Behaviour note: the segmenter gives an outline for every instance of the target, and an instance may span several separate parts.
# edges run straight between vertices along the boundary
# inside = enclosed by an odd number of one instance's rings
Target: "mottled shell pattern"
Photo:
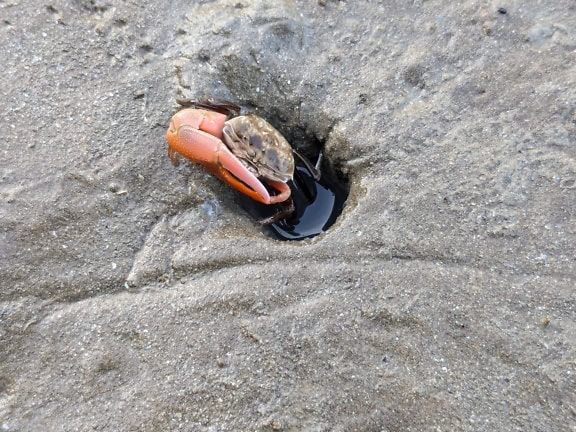
[[[238,159],[252,172],[257,176],[270,180],[285,182],[293,178],[294,168],[294,159],[291,146],[277,130],[265,120],[253,114],[243,116],[239,116],[226,121],[223,131],[224,142]]]

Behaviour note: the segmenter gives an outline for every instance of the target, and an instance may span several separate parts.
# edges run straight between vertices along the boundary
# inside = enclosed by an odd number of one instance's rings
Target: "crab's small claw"
[[[226,115],[212,111],[188,108],[180,111],[173,116],[166,136],[169,146],[169,155],[173,158],[175,152],[195,162],[202,164],[206,169],[237,190],[264,204],[278,203],[283,191],[279,191],[280,195],[271,196],[265,187],[256,176],[247,169],[232,153],[221,140],[223,127],[227,117]],[[290,191],[288,187],[288,195]]]

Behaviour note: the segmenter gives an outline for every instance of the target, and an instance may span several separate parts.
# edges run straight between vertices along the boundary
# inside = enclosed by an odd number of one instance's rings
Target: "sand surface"
[[[576,422],[576,5],[573,0],[542,1],[336,0],[129,1],[83,0],[43,2],[0,0],[0,141],[0,431],[575,431]],[[305,152],[320,148],[351,184],[345,211],[331,230],[312,240],[282,243],[268,237],[243,208],[236,192],[195,165],[170,163],[164,135],[178,98],[207,95],[232,99],[272,122],[295,146]]]

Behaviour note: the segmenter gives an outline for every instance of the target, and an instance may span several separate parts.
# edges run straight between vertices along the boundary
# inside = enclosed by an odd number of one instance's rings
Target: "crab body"
[[[283,136],[265,120],[253,114],[228,118],[230,113],[239,111],[238,107],[229,103],[224,108],[208,103],[197,103],[189,102],[193,107],[182,109],[173,116],[166,136],[169,146],[169,156],[175,164],[176,153],[202,165],[209,171],[237,190],[264,204],[291,203],[290,197],[291,191],[287,184],[294,176],[294,162],[293,149]]]
[[[286,182],[293,179],[294,169],[294,159],[291,146],[281,134],[265,120],[253,114],[233,118],[225,122],[223,132],[224,142],[236,157],[255,175],[269,181]]]

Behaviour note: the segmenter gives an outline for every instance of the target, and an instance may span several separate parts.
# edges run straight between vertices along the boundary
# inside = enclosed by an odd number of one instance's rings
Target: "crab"
[[[172,117],[166,136],[169,147],[169,156],[174,164],[177,164],[176,153],[204,166],[208,171],[238,191],[261,203],[269,205],[278,204],[283,205],[283,210],[272,216],[259,222],[263,224],[273,223],[290,215],[294,210],[289,183],[293,180],[295,163],[294,158],[295,151],[281,134],[265,120],[253,114],[239,116],[240,107],[230,102],[216,99],[210,99],[205,101],[195,102],[188,100],[179,100],[178,103],[184,107]]]

